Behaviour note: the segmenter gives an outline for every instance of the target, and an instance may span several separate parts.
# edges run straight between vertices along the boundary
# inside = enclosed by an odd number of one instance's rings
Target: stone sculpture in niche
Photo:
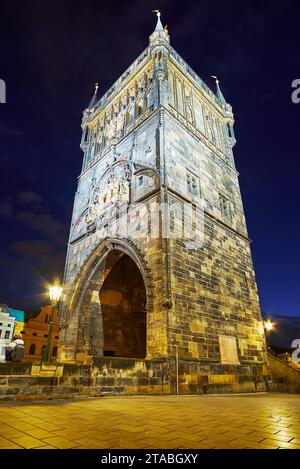
[[[134,95],[131,94],[129,97],[129,101],[127,109],[128,118],[128,122],[126,123],[130,123],[134,120],[135,114],[135,99]]]
[[[126,108],[127,107],[123,106],[119,113],[117,117],[116,128],[116,134],[117,138],[121,138],[122,137],[125,124]]]
[[[140,111],[143,111],[144,106],[145,94],[145,87],[144,80],[143,78],[138,82],[137,101],[137,106],[138,106]]]

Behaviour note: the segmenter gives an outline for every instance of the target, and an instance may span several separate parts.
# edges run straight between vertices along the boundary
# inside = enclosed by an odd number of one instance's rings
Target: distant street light
[[[45,362],[51,362],[51,345],[53,330],[54,313],[60,299],[61,294],[62,292],[62,288],[57,284],[55,284],[49,288],[49,295],[51,303],[51,312],[48,332],[47,345],[45,349],[42,357],[42,361]]]
[[[264,322],[264,327],[266,331],[267,334],[271,333],[274,330],[275,324],[269,319]]]

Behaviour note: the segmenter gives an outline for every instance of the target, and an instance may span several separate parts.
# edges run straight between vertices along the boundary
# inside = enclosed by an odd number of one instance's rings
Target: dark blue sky
[[[33,1],[2,0],[0,8],[0,78],[7,82],[7,104],[0,104],[0,239],[0,300],[20,308],[35,308],[44,302],[45,283],[62,274],[76,181],[81,167],[82,154],[79,145],[81,134],[80,126],[82,111],[91,98],[94,82],[99,81],[103,93],[145,48],[156,21],[152,9],[161,8],[163,24],[168,24],[172,45],[210,87],[215,88],[210,75],[219,76],[224,94],[233,107],[236,119],[235,130],[238,143],[234,149],[252,247],[257,278],[263,312],[300,316],[299,287],[299,160],[300,106],[291,102],[291,82],[300,76],[300,7],[298,1],[193,1],[175,2],[170,0],[138,1]]]

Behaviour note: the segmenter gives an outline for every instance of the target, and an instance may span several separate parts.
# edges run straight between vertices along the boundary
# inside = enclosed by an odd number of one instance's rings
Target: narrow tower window
[[[193,196],[198,195],[198,192],[199,182],[197,177],[191,174],[187,174],[187,192]]]
[[[227,127],[228,135],[231,139],[233,135],[232,136],[232,131],[230,123],[227,123]]]
[[[221,211],[223,217],[229,221],[231,221],[231,216],[230,203],[228,199],[224,196],[221,194],[219,194],[220,207]]]
[[[88,141],[88,132],[89,134],[88,129],[87,127],[84,132],[84,136],[83,141],[86,142]]]

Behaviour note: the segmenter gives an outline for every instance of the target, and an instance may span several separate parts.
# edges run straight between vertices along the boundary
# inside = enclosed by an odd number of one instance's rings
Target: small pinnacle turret
[[[98,94],[99,84],[98,82],[94,84],[95,88],[94,94],[87,108],[88,110],[92,111],[96,104],[97,104],[98,98]]]
[[[220,88],[219,81],[217,77],[215,76],[213,76],[211,77],[215,79],[216,86],[217,96],[221,104],[226,105],[227,105],[227,103],[223,94]]]
[[[157,22],[156,26],[155,31],[158,32],[164,31],[164,29],[161,22],[160,18],[161,14],[159,10],[153,10],[153,12],[157,14]]]

